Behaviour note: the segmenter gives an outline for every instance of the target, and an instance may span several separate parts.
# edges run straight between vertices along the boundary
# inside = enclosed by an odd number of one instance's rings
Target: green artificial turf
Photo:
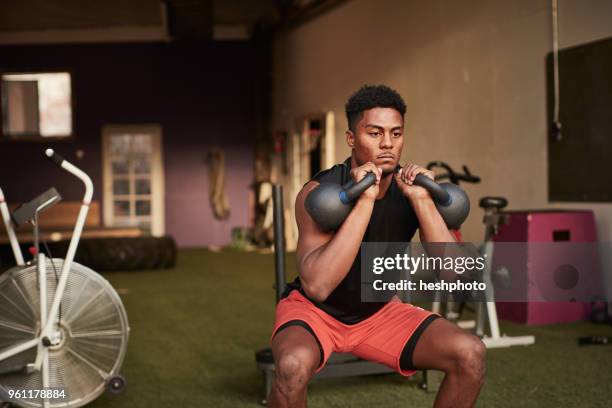
[[[180,251],[177,268],[170,270],[104,274],[119,291],[128,313],[131,329],[129,346],[122,372],[128,380],[127,391],[117,396],[103,395],[89,406],[97,408],[112,407],[256,407],[262,396],[262,376],[255,368],[254,351],[267,345],[274,315],[273,256],[227,250],[217,253],[201,250]],[[487,357],[488,369],[486,383],[476,406],[483,407],[612,407],[612,346],[577,347],[577,337],[592,334],[612,336],[612,328],[585,322],[532,328],[519,325],[503,324],[502,331],[508,334],[535,334],[537,343],[532,346],[489,350]],[[309,388],[309,407],[430,407],[435,395],[419,390],[417,381],[390,374],[381,376],[320,380],[314,381]],[[290,276],[295,275],[295,258],[289,254],[287,261]]]

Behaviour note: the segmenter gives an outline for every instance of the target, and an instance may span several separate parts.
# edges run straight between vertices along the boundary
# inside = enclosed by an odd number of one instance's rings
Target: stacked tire
[[[97,271],[123,271],[169,269],[174,267],[176,263],[177,251],[176,243],[171,236],[163,237],[137,237],[115,238],[98,238],[82,239],[79,244],[75,258],[75,261]],[[13,266],[15,263],[9,244],[0,246],[0,272]],[[54,257],[64,257],[70,241],[48,242],[49,249]],[[24,255],[28,254],[28,245],[22,245],[22,251]]]
[[[76,257],[77,262],[87,265],[96,271],[121,271],[167,269],[175,266],[177,250],[175,240],[171,237],[134,237],[130,238],[104,238],[83,240],[80,244]]]

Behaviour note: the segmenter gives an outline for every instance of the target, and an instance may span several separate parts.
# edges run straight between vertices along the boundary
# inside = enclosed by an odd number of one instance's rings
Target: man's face
[[[353,153],[355,160],[359,166],[369,161],[373,162],[376,166],[382,168],[383,173],[390,173],[394,171],[400,159],[403,145],[403,119],[400,113],[396,110],[392,108],[375,108],[364,111],[361,119],[355,127],[355,134],[350,130],[346,132],[348,146],[353,149]]]

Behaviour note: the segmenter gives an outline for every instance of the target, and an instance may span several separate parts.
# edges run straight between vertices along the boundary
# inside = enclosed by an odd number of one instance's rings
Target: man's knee
[[[466,335],[456,342],[454,348],[452,370],[464,377],[468,377],[481,383],[484,379],[486,368],[486,347],[482,341],[475,336],[470,335]]]
[[[283,394],[289,394],[294,392],[298,392],[304,389],[313,375],[316,368],[313,363],[307,352],[302,352],[298,349],[282,352],[277,356],[275,364],[275,378],[277,385]]]

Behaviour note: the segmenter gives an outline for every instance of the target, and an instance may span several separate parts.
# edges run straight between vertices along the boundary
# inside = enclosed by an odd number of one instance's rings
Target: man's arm
[[[409,200],[414,211],[419,221],[419,234],[421,242],[428,256],[439,257],[446,257],[446,245],[437,245],[433,243],[453,243],[457,241],[446,225],[430,195],[424,188],[413,184],[416,175],[422,174],[434,180],[434,173],[414,164],[410,164],[401,169],[396,175],[396,180],[405,195]],[[457,276],[452,270],[446,269],[440,270],[440,276],[446,280],[454,280]]]
[[[358,252],[373,210],[375,198],[368,194],[362,194],[345,221],[335,233],[321,231],[315,222],[305,209],[304,202],[310,191],[316,187],[319,183],[311,181],[301,190],[296,199],[295,211],[299,234],[297,246],[297,254],[298,270],[303,289],[310,298],[320,302],[324,301],[345,277],[348,273]]]
[[[424,188],[413,184],[416,176],[420,174],[434,180],[434,172],[414,164],[409,164],[402,168],[395,174],[395,178],[398,185],[411,204],[419,222],[419,232],[421,242],[455,242],[455,239],[448,229],[443,219],[437,209],[428,191]]]
[[[433,201],[429,195],[425,197],[415,198],[411,200],[412,206],[419,221],[419,234],[421,242],[455,242],[455,239],[453,235],[449,230],[437,209]]]

